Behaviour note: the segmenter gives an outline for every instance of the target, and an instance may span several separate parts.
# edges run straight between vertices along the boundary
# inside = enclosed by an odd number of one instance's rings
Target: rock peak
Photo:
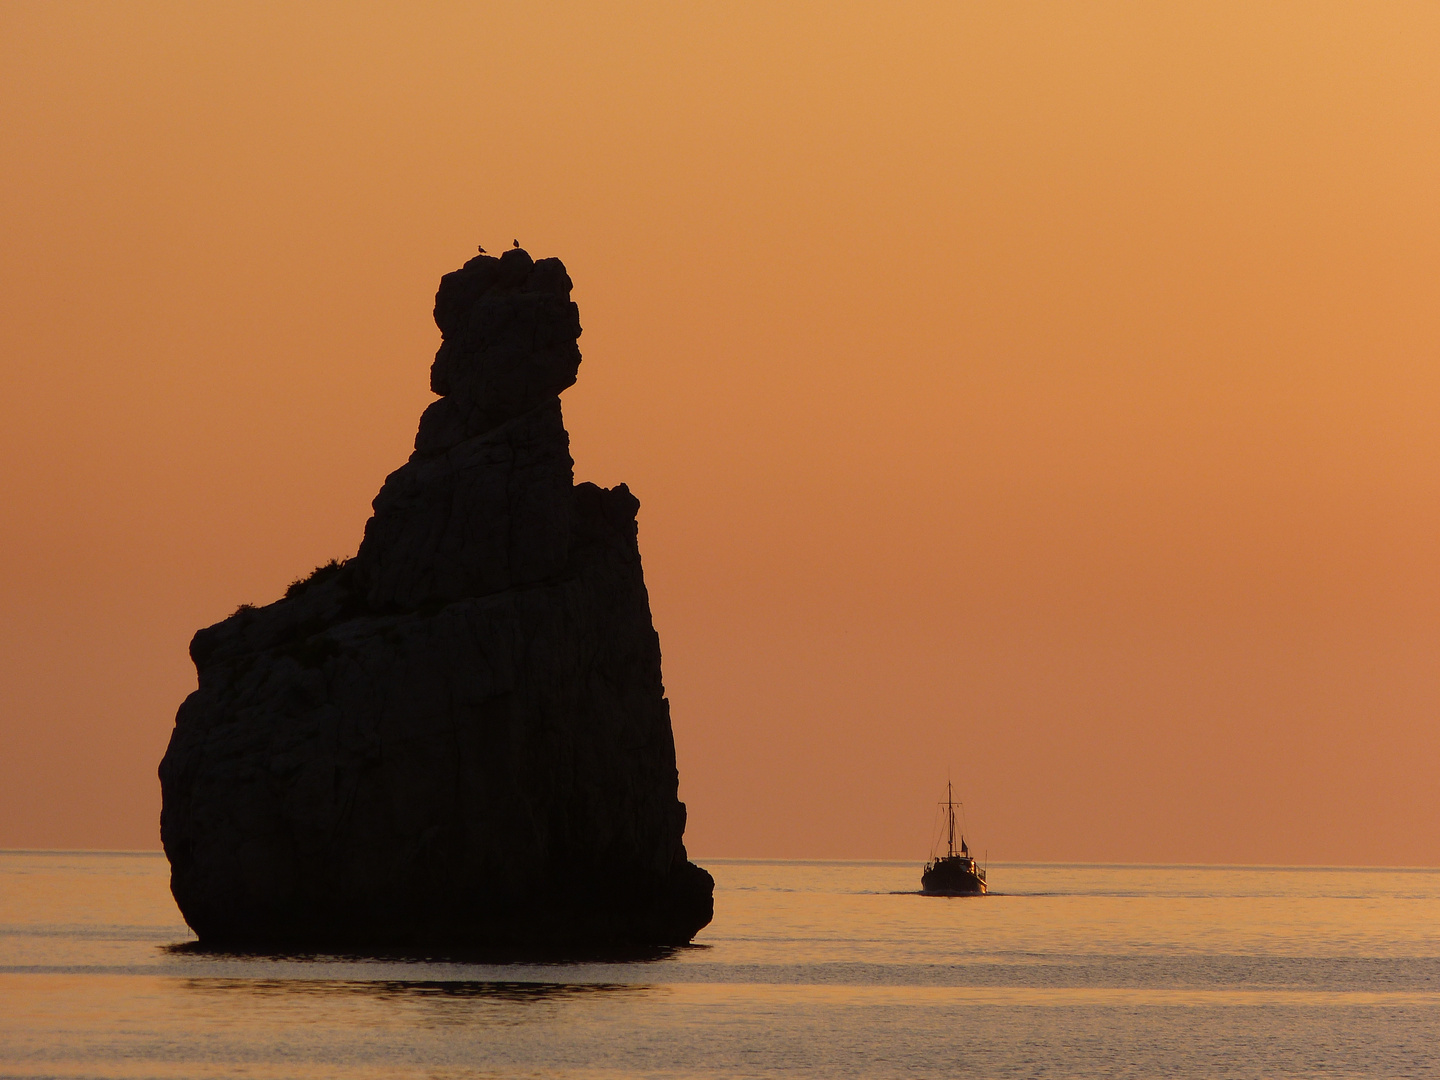
[[[572,282],[558,257],[534,261],[525,250],[515,248],[497,257],[478,255],[460,269],[444,276],[436,295],[434,317],[443,337],[431,368],[431,390],[442,397],[428,408],[421,421],[415,448],[424,453],[438,453],[526,412],[574,385],[581,357],[577,343],[581,330],[577,306],[570,299]]]

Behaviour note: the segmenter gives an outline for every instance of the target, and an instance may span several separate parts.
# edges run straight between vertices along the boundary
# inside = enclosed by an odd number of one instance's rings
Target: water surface
[[[0,852],[0,1075],[11,1077],[700,1077],[734,1076],[895,1077],[1440,1077],[1440,871],[1192,867],[991,865],[989,898],[934,898],[917,896],[918,864],[702,860],[716,877],[716,919],[690,947],[631,962],[481,964],[448,958],[246,957],[198,953],[167,891],[167,863],[157,854]]]

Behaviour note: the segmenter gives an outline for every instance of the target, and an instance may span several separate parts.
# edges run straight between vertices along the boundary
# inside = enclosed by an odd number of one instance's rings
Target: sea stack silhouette
[[[199,688],[182,703],[160,771],[162,838],[178,907],[204,946],[251,949],[568,948],[687,943],[713,916],[713,878],[687,858],[672,729],[637,540],[637,501],[626,486],[575,485],[559,395],[577,380],[581,326],[564,264],[515,248],[498,258],[480,255],[441,279],[433,313],[443,338],[429,375],[437,399],[421,415],[414,452],[378,493],[356,557],[318,569],[267,607],[246,607],[194,636],[190,646]]]

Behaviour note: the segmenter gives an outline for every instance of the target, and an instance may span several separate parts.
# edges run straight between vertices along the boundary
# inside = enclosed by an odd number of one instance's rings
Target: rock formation
[[[266,608],[243,607],[190,642],[199,688],[182,703],[160,771],[163,802],[161,832],[176,902],[203,944],[231,947],[441,948],[685,943],[711,919],[713,880],[687,859],[671,723],[637,542],[637,501],[625,486],[575,485],[558,395],[577,379],[580,325],[564,265],[512,249],[498,259],[481,255],[442,279],[433,312],[443,338],[430,373],[437,399],[422,414],[413,454],[379,492],[356,557],[321,568]]]

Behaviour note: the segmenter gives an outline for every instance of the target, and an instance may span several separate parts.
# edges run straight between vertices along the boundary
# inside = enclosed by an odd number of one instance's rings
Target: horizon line
[[[1101,862],[1032,860],[996,860],[995,866],[1043,868],[1247,870],[1440,872],[1440,865],[1427,865],[1268,863],[1127,862],[1110,860]],[[914,866],[917,859],[717,856],[691,856],[690,861],[729,864],[749,863],[770,864],[805,863],[816,865]],[[100,855],[130,857],[165,857],[164,849],[48,848],[0,848],[0,855]]]

